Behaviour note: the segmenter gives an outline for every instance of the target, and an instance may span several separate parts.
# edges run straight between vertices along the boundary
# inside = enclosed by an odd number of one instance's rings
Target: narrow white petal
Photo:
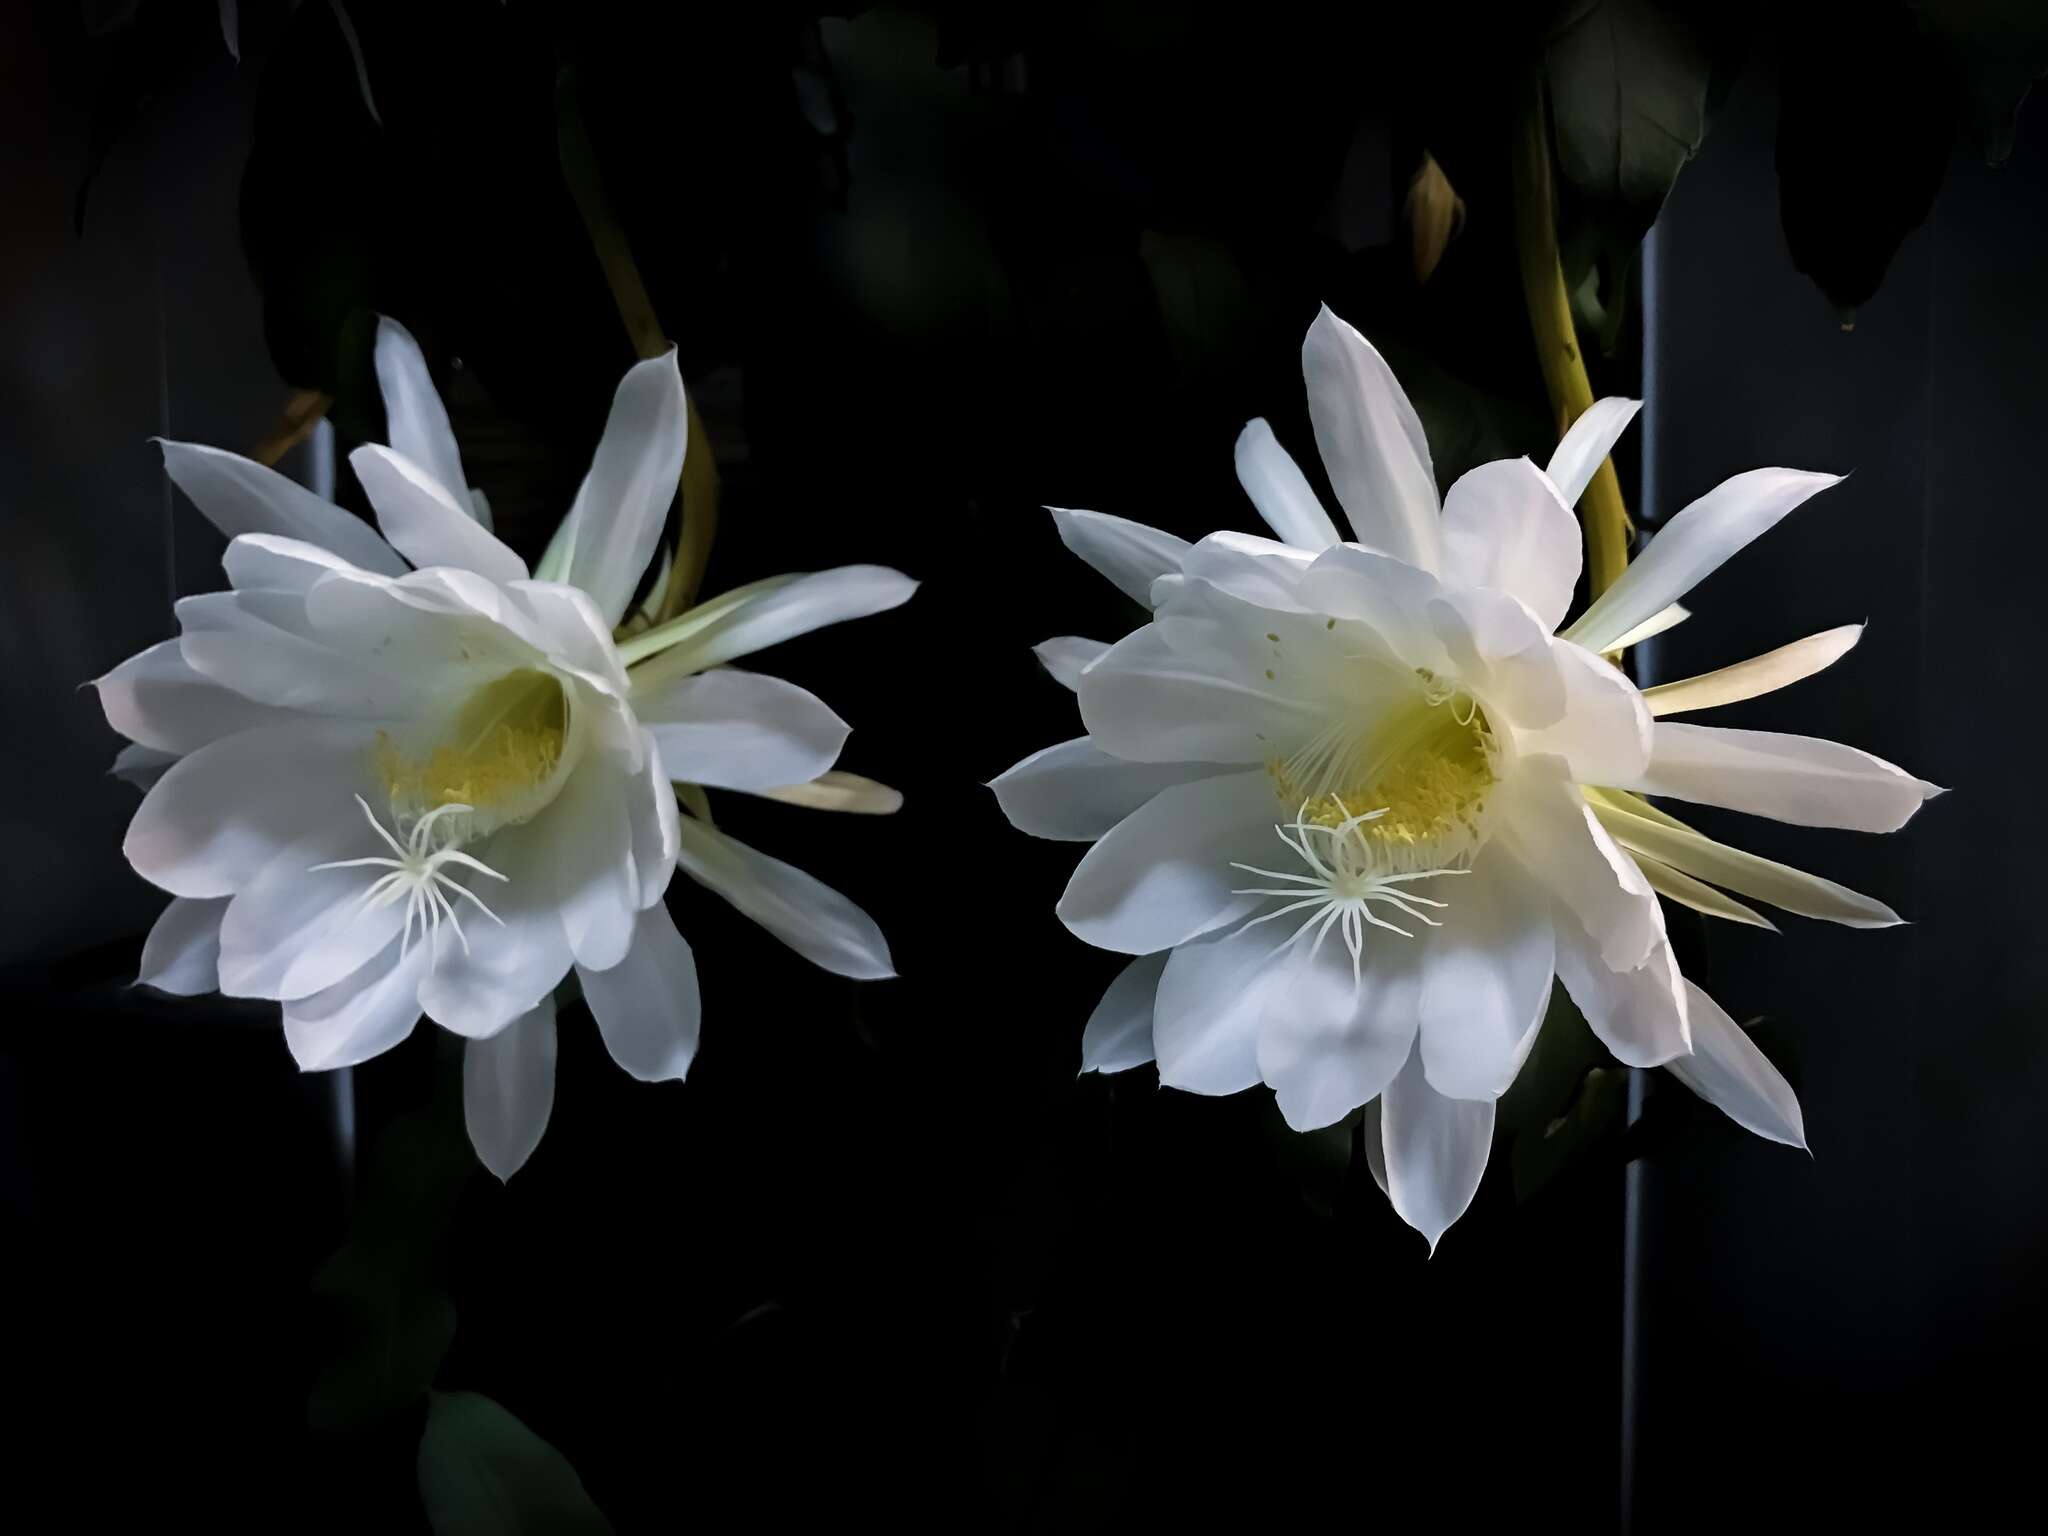
[[[680,1080],[686,1075],[698,1047],[702,1003],[694,955],[663,903],[657,902],[639,914],[633,943],[622,961],[600,973],[578,969],[586,997],[611,1057],[630,1074],[641,1081]]]
[[[1078,937],[1100,948],[1143,955],[1167,948],[1249,914],[1259,898],[1232,894],[1245,881],[1230,863],[1270,857],[1277,809],[1267,773],[1256,769],[1163,789],[1103,837],[1085,855],[1057,905],[1060,918]]]
[[[622,379],[590,468],[566,518],[571,548],[562,579],[590,594],[608,623],[615,625],[625,616],[635,589],[652,559],[677,488],[687,446],[687,405],[674,348],[660,357],[635,364]]]
[[[166,471],[197,507],[229,539],[252,533],[274,534],[311,543],[335,553],[363,570],[394,577],[407,569],[395,550],[366,522],[324,500],[274,470],[222,450],[161,439]]]
[[[397,454],[424,470],[466,514],[488,530],[490,522],[473,504],[447,411],[433,384],[424,356],[412,334],[395,320],[380,315],[374,350],[375,369],[386,412],[389,445]]]
[[[501,584],[528,578],[526,563],[473,517],[466,506],[454,498],[467,493],[446,489],[428,471],[390,448],[370,443],[352,451],[349,462],[377,513],[380,526],[389,542],[417,567],[451,566],[472,571]]]
[[[1050,508],[1062,543],[1141,606],[1150,609],[1152,584],[1161,576],[1178,573],[1190,545],[1184,539],[1127,519],[1085,510]]]
[[[554,1101],[557,1040],[554,999],[549,998],[493,1035],[465,1043],[463,1076],[465,1123],[473,1146],[484,1165],[503,1182],[525,1165],[545,1131]]]
[[[1153,1024],[1155,1000],[1169,956],[1161,954],[1135,958],[1119,972],[1088,1020],[1081,1042],[1081,1072],[1116,1073],[1154,1061]]]
[[[1227,771],[1218,765],[1194,763],[1132,763],[1105,753],[1084,736],[1039,750],[997,777],[990,785],[1011,825],[1032,836],[1057,840],[1093,841],[1101,837],[1163,789]]]
[[[1565,706],[1556,722],[1537,730],[1516,729],[1514,736],[1518,752],[1556,757],[1566,764],[1570,777],[1580,783],[1626,782],[1640,775],[1649,764],[1653,721],[1641,692],[1618,668],[1574,643],[1556,639],[1550,647],[1564,685]]]
[[[177,996],[193,996],[217,990],[221,920],[229,901],[223,898],[199,899],[179,897],[172,900],[152,927],[142,951],[137,982]]]
[[[1641,409],[1642,401],[1608,396],[1593,403],[1567,430],[1553,453],[1546,470],[1567,506],[1576,505],[1615,443]]]
[[[1862,624],[1843,626],[1802,639],[1754,658],[1700,675],[1643,689],[1643,698],[1652,715],[1665,716],[1720,706],[1772,692],[1820,672],[1846,654],[1861,639]]]
[[[1753,1133],[1781,1144],[1807,1149],[1802,1112],[1792,1088],[1735,1021],[1696,985],[1686,982],[1693,1031],[1694,1053],[1665,1063],[1672,1074],[1698,1095]]]
[[[849,732],[848,724],[810,692],[782,680],[729,667],[721,668],[647,688],[635,686],[632,701],[636,714],[659,742],[664,763],[672,778],[702,785],[755,791],[812,781],[833,767]]]
[[[1334,490],[1360,543],[1432,572],[1439,564],[1438,498],[1427,443],[1419,418],[1385,360],[1355,329],[1324,307],[1306,335],[1303,351],[1303,370],[1316,442]]]
[[[763,854],[687,816],[680,821],[680,868],[821,968],[856,979],[882,979],[895,975],[886,940],[872,918],[842,895],[799,869]]]
[[[1600,822],[1622,847],[1666,864],[1686,874],[1797,914],[1859,928],[1879,928],[1897,925],[1902,919],[1884,903],[1823,878],[1720,843],[1659,813],[1636,798],[1604,793],[1591,804]]]
[[[1299,549],[1318,552],[1340,541],[1337,531],[1293,457],[1279,443],[1268,423],[1262,417],[1249,422],[1236,441],[1235,464],[1238,480],[1259,513],[1280,540]]]
[[[1419,1045],[1382,1096],[1380,1115],[1386,1192],[1398,1215],[1425,1237],[1433,1254],[1442,1234],[1469,1208],[1489,1157],[1495,1114],[1494,1101],[1457,1099],[1440,1096],[1426,1081]]]
[[[109,771],[112,775],[146,793],[178,759],[177,754],[131,742],[118,753]]]
[[[893,609],[908,600],[920,583],[886,566],[848,566],[760,585],[743,601],[723,608],[682,639],[632,670],[636,688],[664,685],[676,676],[701,672],[814,630]],[[659,641],[661,631],[651,631],[642,640]],[[699,615],[683,615],[686,625]]]
[[[1661,895],[1699,912],[1750,926],[1755,926],[1777,931],[1775,924],[1752,908],[1721,891],[1636,850],[1630,850],[1651,887]]]
[[[1582,565],[1580,525],[1555,485],[1525,457],[1482,464],[1456,480],[1445,497],[1442,516],[1443,572],[1451,582],[1506,591],[1528,606],[1547,632],[1556,631],[1571,603]]]
[[[1676,602],[1667,606],[1614,640],[1605,650],[1613,652],[1622,651],[1673,628],[1691,616],[1690,611]]]
[[[1860,749],[1817,738],[1659,721],[1653,729],[1649,767],[1637,778],[1617,780],[1618,787],[1734,809],[1801,825],[1879,832],[1895,831],[1942,789]]]
[[[1840,476],[1767,467],[1738,474],[1681,510],[1648,544],[1644,551],[1568,630],[1565,636],[1594,651],[1614,650],[1620,638],[1690,591],[1696,584],[1814,494],[1839,482]]]
[[[760,796],[810,808],[856,814],[889,815],[901,809],[904,797],[900,791],[862,776],[834,769],[807,783],[782,786],[756,791]]]
[[[1216,671],[1208,658],[1187,655],[1168,642],[1166,631],[1157,622],[1139,629],[1112,648],[1083,675],[1077,696],[1083,721],[1091,737],[1106,750],[1129,761],[1255,763],[1274,756],[1277,744],[1304,740],[1323,724],[1323,711],[1294,695],[1292,682],[1261,678],[1246,680]]]
[[[1034,654],[1052,677],[1070,690],[1078,690],[1081,675],[1112,648],[1108,643],[1071,636],[1052,638],[1034,647]]]

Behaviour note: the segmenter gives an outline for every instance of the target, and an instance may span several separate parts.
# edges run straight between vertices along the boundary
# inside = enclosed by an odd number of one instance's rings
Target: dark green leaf
[[[1955,135],[1956,83],[1939,51],[1930,49],[1910,13],[1889,7],[1860,6],[1813,16],[1789,39],[1783,75],[1776,152],[1782,222],[1793,264],[1816,282],[1847,322],[1875,294],[1902,241],[1926,218],[1944,175]]]
[[[429,1523],[437,1536],[513,1536],[611,1532],[611,1525],[593,1503],[569,1461],[507,1410],[483,1395],[467,1392],[433,1392],[418,1455],[419,1488]]]
[[[1946,45],[1962,82],[1965,109],[1980,151],[1991,165],[2003,163],[2012,152],[2020,107],[2033,82],[2048,71],[2048,7],[2039,0],[1922,0],[1916,7],[1928,36]]]
[[[1517,1201],[1528,1201],[1565,1170],[1581,1162],[1597,1149],[1617,1144],[1625,1126],[1628,1070],[1617,1067],[1598,1067],[1586,1073],[1565,1111],[1539,1130],[1516,1137],[1512,1154],[1512,1170]]]

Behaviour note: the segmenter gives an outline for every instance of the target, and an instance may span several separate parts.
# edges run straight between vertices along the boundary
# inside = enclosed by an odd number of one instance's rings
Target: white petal
[[[335,809],[328,823],[281,850],[230,899],[221,927],[220,988],[228,996],[299,999],[331,987],[377,957],[404,928],[406,904],[404,900],[368,909],[362,900],[383,869],[367,868],[316,870],[313,866],[333,860],[385,855],[388,851],[351,803]],[[444,928],[439,941],[453,946],[455,936]],[[426,938],[415,924],[414,944]]]
[[[1608,396],[1591,404],[1571,425],[1552,454],[1546,471],[1567,506],[1575,506],[1615,443],[1640,410],[1642,401]]]
[[[1489,1157],[1495,1114],[1494,1101],[1454,1099],[1437,1094],[1426,1082],[1419,1047],[1386,1090],[1381,1102],[1381,1126],[1387,1194],[1399,1216],[1427,1239],[1432,1255],[1444,1231],[1470,1207]]]
[[[180,655],[195,672],[250,699],[281,709],[339,718],[387,722],[412,718],[437,708],[451,682],[447,663],[408,666],[410,646],[392,654],[351,646],[349,636],[323,637],[312,630],[302,599],[290,594],[238,591],[187,597],[176,605],[181,628]],[[353,577],[327,577],[346,589],[374,593],[378,590]],[[396,599],[380,593],[380,600],[396,605]],[[447,639],[458,638],[451,624]]]
[[[1442,517],[1443,571],[1448,581],[1507,592],[1526,604],[1547,632],[1557,629],[1570,605],[1582,565],[1580,525],[1550,479],[1525,458],[1484,463],[1455,481],[1445,498]]]
[[[1243,602],[1284,612],[1307,612],[1299,597],[1300,578],[1313,565],[1317,552],[1257,535],[1227,530],[1207,535],[1188,551],[1181,570],[1184,578],[1204,581]],[[1154,586],[1155,607],[1162,607],[1165,594],[1175,588],[1174,577]]]
[[[1797,914],[1859,928],[1879,928],[1897,925],[1902,920],[1885,904],[1831,881],[1717,842],[1660,813],[1635,797],[1603,796],[1593,804],[1598,819],[1621,846],[1646,855],[1684,873]]]
[[[152,927],[142,951],[137,982],[177,996],[193,996],[217,990],[221,919],[228,903],[224,898],[196,899],[179,897],[172,900]]]
[[[1054,679],[1069,689],[1078,689],[1081,675],[1111,649],[1108,643],[1071,636],[1052,638],[1034,647],[1034,654]]]
[[[1501,835],[1508,841],[1523,868],[1543,883],[1577,919],[1609,967],[1627,970],[1641,964],[1666,932],[1657,899],[1635,862],[1615,844],[1555,758],[1523,758],[1497,793],[1500,797]]]
[[[1387,943],[1378,945],[1379,932],[1371,930],[1362,978],[1355,980],[1350,955],[1333,935],[1312,958],[1307,945],[1296,945],[1273,969],[1286,977],[1284,988],[1270,988],[1256,1048],[1258,1064],[1289,1126],[1301,1132],[1329,1125],[1384,1092],[1410,1054],[1418,1025],[1421,985],[1421,943],[1386,934]]]
[[[620,962],[630,947],[642,892],[632,854],[627,800],[635,791],[635,777],[624,763],[592,760],[597,754],[589,753],[537,820],[547,844],[541,858],[554,877],[556,900],[572,954],[581,968],[600,971]]]
[[[1249,422],[1238,438],[1235,450],[1235,465],[1238,479],[1257,510],[1278,538],[1300,549],[1318,552],[1340,541],[1336,529],[1295,461],[1278,442],[1267,422],[1262,418]]]
[[[1556,644],[1520,599],[1485,588],[1452,589],[1429,609],[1431,622],[1452,663],[1452,675],[1462,680],[1485,704],[1491,716],[1520,730],[1548,728],[1563,719],[1570,700],[1564,673],[1566,647]]]
[[[1638,778],[1613,781],[1619,787],[1733,809],[1802,825],[1888,833],[1904,825],[1926,800],[1944,791],[1869,753],[1817,738],[1659,721],[1653,729],[1649,766]]]
[[[302,1071],[327,1070],[360,1064],[403,1042],[418,1022],[420,1011],[415,992],[428,962],[428,947],[417,943],[401,956],[401,945],[394,940],[381,956],[330,988],[309,997],[285,1002],[282,1009],[285,1040]]]
[[[274,534],[311,543],[335,553],[365,571],[393,576],[403,573],[406,565],[378,533],[361,519],[311,493],[282,474],[234,454],[199,445],[159,439],[168,474],[197,508],[229,538],[252,533]]]
[[[1644,551],[1566,632],[1566,637],[1596,652],[1614,649],[1619,639],[1689,592],[1699,581],[1813,495],[1839,482],[1840,476],[1769,467],[1738,474],[1681,510],[1648,544]]]
[[[223,566],[232,588],[304,594],[315,580],[333,572],[354,572],[359,568],[333,552],[303,540],[265,533],[250,533],[232,539],[223,557]]]
[[[402,457],[424,470],[464,512],[488,530],[490,520],[473,505],[452,427],[419,346],[409,331],[395,320],[380,315],[374,350],[375,369],[386,413],[389,445]],[[416,564],[440,563],[415,560]]]
[[[1132,763],[1105,753],[1084,736],[1040,750],[1012,767],[989,784],[1011,824],[1029,835],[1057,840],[1092,841],[1101,837],[1164,788],[1227,771],[1218,765],[1193,763]]]
[[[830,972],[856,979],[882,979],[895,975],[886,941],[872,918],[839,893],[799,869],[761,853],[687,816],[681,819],[679,865],[696,881],[710,888],[799,953]]]
[[[859,564],[763,584],[745,600],[719,609],[713,618],[633,671],[636,687],[656,687],[679,675],[700,672],[822,627],[890,610],[907,601],[920,584],[893,569]],[[698,616],[687,613],[679,623],[689,624]],[[659,630],[641,638],[659,639]],[[713,605],[706,605],[701,613],[712,614]]]
[[[1665,716],[1715,707],[1767,694],[1820,672],[1847,653],[1861,639],[1862,624],[1843,626],[1802,639],[1754,658],[1704,674],[1643,689],[1643,698],[1652,715]]]
[[[1162,575],[1177,574],[1189,546],[1187,540],[1126,519],[1086,510],[1050,508],[1062,543],[1140,605],[1150,609],[1152,584]]]
[[[1419,418],[1385,360],[1356,330],[1324,307],[1306,335],[1303,352],[1303,369],[1315,439],[1333,488],[1360,543],[1413,565],[1435,571],[1439,557],[1438,498],[1426,440]]]
[[[553,1105],[557,1054],[557,1036],[554,1001],[550,997],[491,1037],[469,1040],[464,1047],[463,1079],[465,1123],[473,1146],[484,1165],[503,1182],[526,1163],[545,1131]]]
[[[1691,616],[1690,611],[1676,602],[1667,606],[1611,642],[1605,650],[1617,652],[1627,649],[1674,627]]]
[[[1231,867],[1232,861],[1259,863],[1273,857],[1277,804],[1264,770],[1205,779],[1161,791],[1097,842],[1082,860],[1058,904],[1060,919],[1081,939],[1098,947],[1133,954],[1148,954],[1175,945],[1249,913],[1259,898],[1232,894],[1234,889],[1256,880]]]
[[[904,797],[901,792],[871,779],[835,769],[808,783],[775,787],[756,792],[763,797],[809,808],[854,814],[889,815],[901,809]]]
[[[1383,1098],[1371,1100],[1364,1108],[1361,1118],[1361,1136],[1368,1172],[1383,1195],[1390,1194],[1386,1166],[1383,1121]]]
[[[1124,967],[1109,987],[1086,1023],[1081,1044],[1081,1072],[1119,1073],[1154,1060],[1153,1023],[1155,1000],[1168,959],[1167,954],[1137,957]]]
[[[345,722],[295,721],[244,732],[200,748],[171,767],[145,797],[128,829],[123,849],[138,874],[178,896],[203,897],[229,896],[304,832],[355,809],[352,796],[369,790],[370,742],[363,727]]]
[[[1444,927],[1430,931],[1421,950],[1420,1048],[1428,1081],[1440,1094],[1466,1099],[1497,1098],[1515,1080],[1547,1010],[1554,970],[1555,948],[1549,899],[1504,848],[1484,849],[1469,876],[1418,883],[1409,890],[1450,904],[1435,914]]]
[[[1662,1065],[1692,1049],[1683,982],[1669,944],[1660,940],[1642,965],[1621,971],[1611,969],[1565,913],[1558,914],[1556,963],[1560,978],[1594,1034],[1624,1064],[1637,1067]]]
[[[1157,623],[1141,628],[1117,644],[1082,677],[1077,700],[1090,735],[1102,748],[1128,761],[1250,763],[1264,761],[1315,732],[1323,722],[1321,711],[1293,695],[1292,684],[1278,680],[1241,681],[1177,650]]]
[[[571,531],[571,552],[563,580],[589,593],[608,623],[615,625],[624,617],[633,593],[652,558],[677,489],[688,439],[687,405],[674,348],[661,357],[635,364],[622,379],[589,471],[565,520]]]
[[[612,639],[611,629],[591,598],[580,589],[555,583],[527,581],[511,583],[505,591],[512,603],[508,617],[520,628],[530,625],[550,655],[579,670],[604,680],[606,689],[622,696],[632,686]]]
[[[1792,1088],[1747,1035],[1710,997],[1689,981],[1685,984],[1693,1027],[1694,1053],[1665,1063],[1670,1071],[1693,1092],[1717,1107],[1743,1127],[1764,1138],[1807,1151],[1802,1112]]]
[[[639,905],[643,908],[653,905],[664,894],[673,875],[679,843],[677,803],[671,777],[659,746],[650,733],[646,740],[646,764],[639,783],[628,796],[627,804],[633,860],[641,883]]]
[[[1433,613],[1453,596],[1434,574],[1381,552],[1352,545],[1338,545],[1320,555],[1298,581],[1298,600],[1311,610],[1354,622],[1375,634],[1407,665],[1441,674],[1454,674],[1454,666],[1442,643]],[[1539,628],[1530,618],[1528,628]]]
[[[1565,688],[1565,707],[1554,724],[1537,730],[1515,730],[1515,743],[1519,752],[1552,756],[1564,762],[1571,777],[1578,782],[1600,784],[1631,781],[1642,773],[1649,763],[1653,722],[1643,696],[1620,669],[1570,641],[1552,641],[1552,652]]]
[[[658,902],[640,912],[632,945],[623,961],[599,973],[579,969],[585,995],[611,1057],[629,1074],[642,1081],[682,1080],[697,1050],[702,1012],[697,969],[691,948],[679,932],[665,904]]]
[[[134,742],[181,755],[221,738],[259,725],[281,723],[280,712],[235,693],[198,673],[185,660],[178,640],[169,640],[143,650],[94,682],[108,724]]]
[[[131,742],[117,754],[109,773],[146,793],[178,758],[177,754]]]
[[[839,756],[850,727],[810,692],[782,680],[723,666],[704,673],[633,691],[634,711],[660,744],[663,759],[671,778],[707,786],[754,790],[807,782],[829,770]]]
[[[505,878],[502,882],[479,877],[466,881],[500,918],[496,924],[460,904],[468,946],[444,943],[418,990],[418,1001],[428,1016],[443,1027],[471,1039],[490,1038],[521,1017],[543,1005],[573,963],[567,936],[556,902],[552,846],[542,819],[502,829],[471,851]]]
[[[454,498],[459,494],[442,486],[428,471],[388,447],[372,444],[359,447],[350,454],[350,464],[378,515],[379,525],[391,544],[417,567],[449,566],[474,571],[500,584],[528,578],[527,564],[480,523]]]
[[[1288,972],[1274,961],[1284,934],[1268,931],[1275,925],[1261,925],[1180,944],[1167,952],[1151,1015],[1151,1040],[1162,1084],[1198,1094],[1227,1096],[1261,1081],[1257,1044],[1271,1001],[1285,998]]]

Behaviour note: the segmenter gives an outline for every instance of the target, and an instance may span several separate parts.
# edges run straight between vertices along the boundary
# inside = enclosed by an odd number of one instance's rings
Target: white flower
[[[1678,513],[1613,587],[1561,633],[1582,559],[1573,504],[1637,407],[1603,400],[1565,436],[1546,471],[1524,459],[1485,464],[1459,479],[1439,508],[1423,430],[1389,369],[1362,337],[1325,309],[1308,334],[1303,360],[1317,445],[1357,540],[1342,543],[1300,471],[1259,422],[1238,442],[1239,478],[1282,542],[1225,532],[1193,544],[1095,513],[1055,513],[1069,547],[1155,611],[1153,620],[1111,648],[1067,638],[1039,648],[1049,668],[1077,691],[1087,735],[1028,757],[993,785],[1014,825],[1038,835],[1093,841],[1058,908],[1069,928],[1094,945],[1136,955],[1088,1024],[1083,1066],[1117,1071],[1156,1056],[1166,1084],[1224,1094],[1265,1081],[1296,1128],[1323,1126],[1374,1100],[1387,1191],[1398,1212],[1433,1243],[1468,1205],[1486,1161],[1496,1100],[1517,1075],[1559,977],[1601,1040],[1624,1064],[1663,1066],[1759,1135],[1804,1146],[1797,1100],[1739,1028],[1676,969],[1658,895],[1722,918],[1765,924],[1738,895],[1858,927],[1896,923],[1889,908],[1840,886],[1715,843],[1640,798],[1660,794],[1809,824],[1892,831],[1936,789],[1873,757],[1829,741],[1667,722],[1661,717],[1757,695],[1816,672],[1853,646],[1860,628],[1837,629],[1711,675],[1640,691],[1602,657],[1686,617],[1676,599],[1834,477],[1772,468],[1738,475]]]
[[[796,634],[901,604],[915,586],[896,572],[864,566],[756,583],[615,643],[677,487],[687,437],[685,397],[673,352],[626,374],[589,472],[536,579],[492,530],[484,498],[468,488],[448,419],[412,337],[386,320],[375,353],[393,441],[350,456],[383,534],[264,467],[216,449],[164,442],[167,472],[230,540],[224,563],[232,589],[179,603],[180,635],[124,662],[96,684],[109,722],[131,741],[122,770],[151,784],[124,842],[132,866],[175,897],[146,943],[140,979],[179,994],[211,991],[280,1001],[288,1048],[306,1070],[360,1063],[406,1038],[422,1013],[466,1038],[465,1101],[472,1140],[492,1171],[508,1177],[537,1145],[553,1102],[554,991],[573,968],[613,1058],[642,1080],[681,1079],[697,1049],[699,997],[694,958],[661,899],[677,865],[822,967],[854,978],[892,975],[886,943],[872,921],[839,893],[714,829],[705,810],[706,785],[856,811],[894,809],[894,792],[831,771],[848,727],[804,689],[726,664]]]

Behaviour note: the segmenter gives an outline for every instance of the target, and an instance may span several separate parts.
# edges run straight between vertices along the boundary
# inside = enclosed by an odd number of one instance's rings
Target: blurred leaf
[[[1233,251],[1222,241],[1204,236],[1169,234],[1147,229],[1140,236],[1139,251],[1153,284],[1168,346],[1178,372],[1185,376],[1219,368],[1242,354],[1252,318],[1249,288]]]
[[[1565,1109],[1586,1073],[1596,1066],[1611,1064],[1611,1058],[1595,1037],[1562,985],[1553,987],[1548,1012],[1529,1057],[1514,1082],[1498,1102],[1497,1125],[1503,1133],[1515,1136],[1541,1131]]]
[[[1989,164],[2002,164],[2014,146],[2019,110],[2033,82],[2048,71],[2048,7],[2039,0],[1922,0],[1915,6],[1927,35],[1946,44],[1960,78],[1965,109],[1978,147]]]
[[[467,1392],[434,1392],[431,1397],[418,1455],[418,1485],[428,1520],[436,1536],[521,1536],[525,1533],[608,1533],[612,1529],[565,1458],[503,1407],[483,1395]]]
[[[1464,200],[1459,197],[1434,157],[1425,152],[1423,161],[1410,182],[1404,206],[1404,217],[1410,229],[1412,265],[1417,284],[1426,283],[1437,267],[1450,241],[1461,231],[1466,215]]]
[[[313,1290],[326,1325],[327,1352],[311,1392],[308,1417],[317,1431],[358,1431],[408,1408],[427,1390],[455,1334],[456,1316],[444,1282],[446,1237],[456,1202],[478,1165],[462,1125],[459,1094],[442,1091],[433,1103],[399,1118],[376,1141],[369,1152],[349,1238],[316,1274]]]
[[[1810,14],[1789,41],[1783,73],[1776,150],[1781,217],[1794,267],[1811,277],[1850,325],[1854,310],[1872,298],[1905,236],[1925,220],[1945,172],[1955,134],[1957,87],[1944,58],[1929,46],[1911,15],[1901,8],[1860,5]]]
[[[1293,1130],[1280,1113],[1276,1097],[1262,1093],[1266,1110],[1261,1122],[1269,1137],[1276,1170],[1299,1191],[1302,1199],[1322,1217],[1336,1216],[1350,1179],[1355,1131],[1361,1112],[1356,1110],[1332,1125],[1305,1132]]]
[[[1624,316],[1628,276],[1638,248],[1685,163],[1696,153],[1704,135],[1714,64],[1707,37],[1687,8],[1670,0],[1585,0],[1569,8],[1544,41],[1542,71],[1549,106],[1558,178],[1560,253],[1577,318],[1591,318],[1603,350],[1611,353]]]

